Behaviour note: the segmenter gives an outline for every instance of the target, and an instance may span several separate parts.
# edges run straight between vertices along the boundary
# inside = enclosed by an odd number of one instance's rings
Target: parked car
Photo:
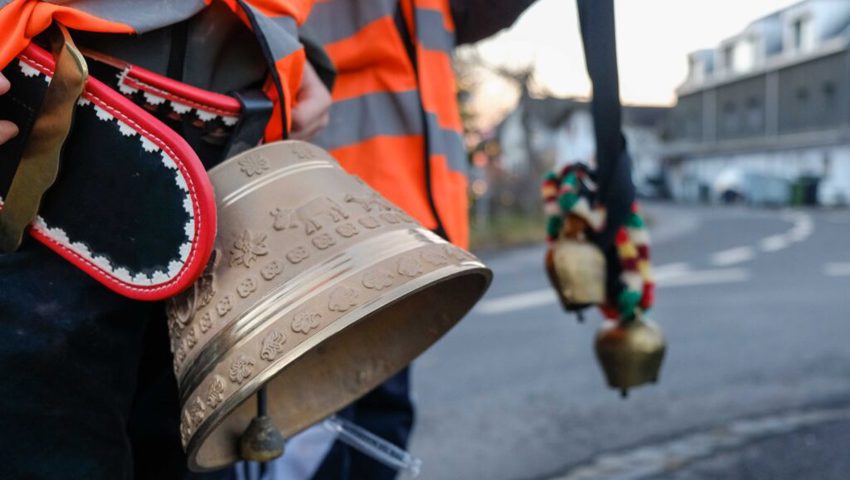
[[[736,168],[728,168],[718,175],[712,185],[713,200],[725,203],[746,203],[751,205],[772,206],[787,205],[791,199],[791,181],[778,176]]]

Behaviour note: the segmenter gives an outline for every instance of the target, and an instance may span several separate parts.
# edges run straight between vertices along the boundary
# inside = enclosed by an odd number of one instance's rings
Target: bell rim
[[[250,379],[233,394],[226,399],[195,429],[185,446],[189,469],[195,472],[207,472],[222,468],[237,459],[225,459],[219,464],[203,466],[198,462],[198,456],[204,444],[219,426],[244,403],[250,400],[259,388],[271,382],[287,368],[292,368],[308,352],[339,334],[363,324],[367,320],[411,296],[442,283],[462,277],[477,277],[482,280],[480,289],[476,295],[471,295],[462,313],[431,342],[422,349],[414,353],[410,361],[399,366],[383,379],[379,383],[390,377],[408,365],[431,347],[451,330],[469,313],[488,290],[492,282],[493,271],[472,255],[469,258],[456,264],[449,264],[409,281],[406,285],[415,285],[415,287],[396,296],[389,296],[378,302],[373,301],[357,307],[347,312],[321,331],[313,335],[285,355],[277,359],[263,371]],[[321,415],[314,421],[287,432],[287,438],[301,432],[335,413],[339,409],[334,409]],[[367,390],[338,408],[342,408],[366,394]],[[181,412],[186,405],[181,402]]]
[[[216,352],[227,352],[241,348],[244,343],[267,329],[267,324],[279,321],[279,314],[296,311],[304,302],[308,294],[316,294],[316,283],[333,282],[340,283],[373,269],[376,263],[401,260],[403,256],[417,251],[424,252],[430,249],[436,249],[455,259],[455,266],[471,259],[482,264],[474,255],[467,253],[424,228],[417,227],[389,231],[358,245],[360,251],[356,254],[348,250],[299,273],[279,287],[266,293],[245,309],[245,313],[229,321],[229,326],[216,332],[204,342],[207,352],[186,357],[181,368],[176,371],[180,404],[185,405],[202,384],[204,379],[210,376],[221,359]],[[344,264],[359,255],[367,255],[371,264],[352,269]],[[266,309],[275,308],[279,311],[264,317],[255,310],[264,304]],[[295,296],[296,300],[283,305],[276,302],[274,297]],[[339,264],[328,268],[329,262]],[[332,284],[322,288],[330,289]]]

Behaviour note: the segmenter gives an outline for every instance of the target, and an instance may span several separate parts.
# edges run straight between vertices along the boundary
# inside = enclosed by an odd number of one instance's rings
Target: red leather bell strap
[[[215,197],[207,174],[197,155],[184,139],[138,105],[97,79],[89,78],[77,103],[73,124],[62,150],[62,168],[56,182],[46,194],[38,214],[29,231],[32,236],[112,290],[130,298],[153,301],[168,298],[190,286],[203,271],[210,256],[216,232]],[[24,52],[3,71],[15,87],[10,94],[0,97],[0,112],[20,124],[24,142],[34,119],[16,105],[38,106],[55,68],[53,56],[32,43]],[[158,84],[143,71],[132,71],[124,79],[132,82],[133,88],[156,90],[157,96],[199,110],[204,106],[192,101],[197,92],[185,89],[169,93],[166,85]],[[229,119],[239,113],[232,103],[221,102],[210,106]],[[0,202],[12,180],[8,171],[0,169]],[[0,157],[9,153],[14,145],[0,148]]]

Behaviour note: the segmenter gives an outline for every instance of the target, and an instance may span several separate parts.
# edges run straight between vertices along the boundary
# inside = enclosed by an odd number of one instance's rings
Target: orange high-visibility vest
[[[134,2],[108,0],[64,1],[59,4],[36,0],[0,0],[0,29],[3,33],[3,39],[0,43],[0,70],[4,67],[38,35],[55,22],[77,30],[108,33],[142,33],[164,27],[189,18],[208,6],[214,0],[141,0]],[[266,132],[266,140],[280,139],[291,123],[289,114],[302,77],[305,55],[298,38],[298,27],[309,14],[314,0],[218,0],[224,2],[255,33],[270,67],[270,75],[265,87],[266,92],[275,104],[275,110]]]
[[[357,175],[428,228],[444,231],[452,242],[464,247],[468,245],[467,181],[466,176],[468,165],[462,135],[451,56],[455,43],[455,30],[448,0],[318,0],[305,24],[305,31],[322,43],[338,71],[332,94],[333,102],[329,125],[314,141],[330,151],[350,173]],[[408,30],[410,43],[406,45],[401,30]]]

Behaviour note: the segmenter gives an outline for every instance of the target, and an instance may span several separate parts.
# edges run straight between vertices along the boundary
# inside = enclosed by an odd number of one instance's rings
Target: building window
[[[822,87],[823,103],[823,107],[821,110],[823,123],[826,124],[836,123],[836,115],[837,109],[836,100],[836,88],[834,83],[830,82],[825,82]]]
[[[802,19],[797,19],[793,24],[793,43],[795,50],[800,50],[802,47],[803,22]]]
[[[686,118],[686,124],[685,129],[687,139],[698,140],[702,139],[702,134],[700,122],[700,112],[697,110],[688,110]]]
[[[733,102],[729,101],[729,102],[724,103],[722,111],[723,111],[722,120],[723,118],[723,129],[728,133],[734,133],[739,127],[739,121],[736,106]]]
[[[763,127],[762,122],[762,103],[760,99],[756,97],[751,97],[747,100],[746,121],[747,129],[754,132],[759,130]]]
[[[689,66],[690,76],[691,80],[697,83],[702,82],[703,78],[703,63],[695,58],[691,57],[689,60]]]
[[[733,45],[730,45],[723,48],[723,63],[724,69],[728,72],[732,72],[734,69],[734,52],[735,50]]]
[[[811,23],[808,18],[798,18],[792,24],[792,44],[795,51],[800,51],[807,50],[811,45],[811,33],[812,35]]]
[[[804,127],[808,126],[809,120],[809,111],[810,107],[809,96],[809,91],[805,87],[801,87],[796,90],[796,110],[792,112],[793,118],[792,124],[798,127]]]

